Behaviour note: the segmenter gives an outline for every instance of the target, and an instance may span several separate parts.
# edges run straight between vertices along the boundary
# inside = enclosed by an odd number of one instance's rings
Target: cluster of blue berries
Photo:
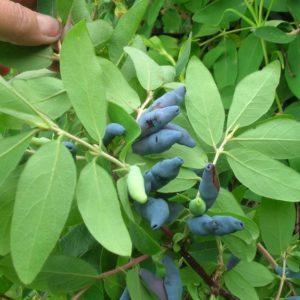
[[[144,155],[163,152],[169,149],[175,143],[176,143],[190,147],[195,147],[196,143],[185,129],[175,124],[169,122],[180,113],[180,109],[179,105],[183,102],[186,91],[185,86],[181,86],[173,91],[168,92],[153,102],[153,104],[146,110],[143,113],[137,121],[141,129],[141,134],[139,138],[132,146],[133,152],[142,155]]]

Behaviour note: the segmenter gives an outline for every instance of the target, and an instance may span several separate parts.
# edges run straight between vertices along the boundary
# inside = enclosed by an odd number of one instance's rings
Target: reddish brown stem
[[[229,300],[233,300],[237,299],[236,297],[232,295],[224,289],[216,282],[210,277],[202,267],[192,256],[186,249],[183,241],[180,252],[181,255],[194,271],[205,281],[207,285],[211,287],[211,290],[213,294],[222,296],[225,299]],[[172,240],[173,236],[173,234],[171,230],[165,225],[161,227],[161,231],[163,231],[166,236],[171,240]]]

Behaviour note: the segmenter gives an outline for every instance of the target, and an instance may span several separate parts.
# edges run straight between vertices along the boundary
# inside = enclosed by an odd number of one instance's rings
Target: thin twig
[[[141,106],[137,111],[137,115],[136,120],[138,120],[141,116],[144,111],[145,107],[149,104],[153,97],[153,93],[150,89],[147,93],[147,97]]]
[[[275,298],[275,300],[279,300],[281,295],[284,283],[286,279],[286,253],[284,253],[283,257],[284,257],[283,261],[282,272],[280,283],[277,294]]]
[[[258,243],[257,246],[257,250],[262,254],[272,267],[272,269],[275,269],[277,265],[277,263],[271,255],[263,246],[261,243]]]
[[[109,271],[102,273],[95,278],[98,280],[102,280],[113,275],[117,273],[122,272],[129,268],[130,268],[135,265],[140,263],[141,262],[151,257],[148,255],[143,255],[133,259],[129,262],[128,263]],[[71,300],[77,300],[92,286],[90,285],[81,289],[79,292],[72,296]]]
[[[181,242],[181,248],[180,253],[182,257],[183,257],[187,264],[189,264],[192,269],[205,281],[207,285],[211,287],[211,290],[213,294],[222,296],[224,298],[228,300],[234,300],[237,298],[236,297],[232,295],[224,289],[208,275],[201,265],[197,262],[187,250],[184,244],[185,243],[184,239],[182,244]],[[169,227],[165,225],[161,227],[161,231],[163,231],[168,238],[171,239],[173,238],[173,234],[171,230],[168,228]]]

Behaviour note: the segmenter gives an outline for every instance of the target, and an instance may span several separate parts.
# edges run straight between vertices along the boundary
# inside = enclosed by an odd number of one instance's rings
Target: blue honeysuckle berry
[[[65,147],[69,150],[74,160],[76,160],[76,155],[77,151],[76,147],[74,143],[69,141],[64,141],[61,143],[63,143]]]
[[[154,191],[159,189],[170,182],[172,180],[176,178],[178,174],[183,163],[183,160],[179,157],[174,157],[174,158],[162,160],[157,163],[149,170],[144,173],[145,190],[147,194],[151,191]]]
[[[240,261],[240,259],[234,255],[230,255],[230,257],[226,265],[226,270],[228,271],[234,268]]]
[[[164,128],[178,131],[182,133],[181,139],[176,142],[179,144],[184,145],[188,147],[192,148],[196,146],[196,142],[195,141],[190,135],[187,130],[186,130],[180,126],[172,123],[168,123]]]
[[[180,139],[182,134],[180,132],[172,130],[164,129],[143,138],[139,140],[132,145],[132,149],[134,153],[142,155],[145,155],[157,153],[161,153],[171,148],[171,146],[175,143]]]
[[[138,212],[140,214],[150,222],[150,225],[153,230],[160,228],[165,223],[169,216],[169,207],[166,201],[162,199],[158,198],[159,199],[149,197],[147,202],[144,204],[142,204],[135,202],[134,205],[135,208]]]
[[[162,108],[175,105],[180,105],[183,101],[186,93],[186,89],[184,86],[180,86],[174,90],[166,93],[154,101],[151,106],[147,109],[147,111],[151,111]]]
[[[300,271],[298,272],[293,271],[287,268],[285,270],[286,277],[289,278],[300,278]],[[274,270],[278,275],[282,276],[283,272],[283,271],[282,267],[278,266],[276,266]]]
[[[216,222],[213,221],[212,217],[211,217],[207,215],[203,215],[201,216],[193,217],[189,219],[188,219],[187,223],[189,230],[193,233],[197,235],[202,236],[214,235],[214,231],[216,230],[217,226]]]
[[[111,123],[107,125],[105,130],[105,134],[102,141],[105,146],[107,146],[110,144],[114,137],[119,136],[125,135],[124,134],[126,130],[123,126],[117,123]]]
[[[162,263],[163,263],[166,269],[166,273],[164,279],[164,286],[167,294],[168,300],[181,300],[182,298],[182,294],[183,290],[182,283],[180,276],[179,270],[171,257],[170,257],[166,255],[162,258]]]
[[[179,107],[174,105],[150,112],[144,112],[140,118],[139,117],[138,123],[141,129],[141,133],[140,137],[142,137],[147,136],[160,130],[166,125],[181,112]]]
[[[145,269],[141,268],[139,271],[139,275],[142,280],[145,284],[146,286],[152,293],[156,295],[159,300],[168,300],[167,294],[164,285],[163,280],[154,275],[153,273]]]
[[[243,229],[244,227],[244,223],[241,221],[233,217],[229,216],[215,216],[211,219],[217,224],[217,228],[214,230],[214,234],[220,236],[230,234]]]
[[[199,190],[201,198],[205,201],[207,211],[213,205],[217,198],[220,189],[220,185],[217,172],[215,167],[213,163],[208,163],[204,169],[201,182],[200,181]]]
[[[123,292],[119,300],[130,300],[130,297],[129,292],[127,287],[126,287]]]

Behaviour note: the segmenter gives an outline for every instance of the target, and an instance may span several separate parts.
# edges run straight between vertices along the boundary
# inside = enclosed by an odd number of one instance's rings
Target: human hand
[[[59,39],[61,32],[61,28],[59,22],[55,19],[49,16],[37,13],[32,10],[36,7],[36,0],[16,0],[12,1],[8,0],[0,0],[0,40],[19,45],[33,46],[53,43]]]

